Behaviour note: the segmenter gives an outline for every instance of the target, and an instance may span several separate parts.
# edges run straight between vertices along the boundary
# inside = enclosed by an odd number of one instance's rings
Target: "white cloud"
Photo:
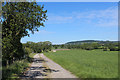
[[[110,8],[103,10],[90,11],[82,13],[78,13],[80,14],[76,13],[78,14],[76,17],[76,18],[81,19],[87,19],[85,21],[93,24],[97,26],[110,26],[108,27],[113,26],[111,27],[115,26],[114,27],[118,25],[118,8],[116,7],[110,7]],[[76,14],[75,12],[74,14]]]
[[[118,7],[110,7],[110,8],[102,10],[97,10],[93,11],[81,12],[83,13],[79,12],[73,12],[73,14],[77,16],[75,17],[80,20],[82,19],[82,21],[87,23],[92,24],[98,26],[102,26],[100,27],[105,26],[103,27],[107,26],[105,27],[109,26],[108,27],[112,26],[113,28],[113,26],[116,27],[118,26]]]
[[[109,9],[102,11],[101,10],[99,17],[101,18],[98,20],[98,24],[96,25],[102,26],[106,26],[110,27],[110,26],[114,27],[118,27],[118,9],[116,8],[109,8]]]
[[[118,25],[118,7],[114,6],[115,7],[111,7],[107,9],[101,10],[88,11],[84,12],[78,12],[78,11],[70,13],[64,14],[64,16],[62,16],[59,14],[52,14],[48,15],[48,21],[45,23],[50,24],[57,24],[70,23],[72,24],[73,22],[77,24],[79,24],[79,22],[77,21],[83,22],[87,24],[87,23],[90,24],[97,26],[104,27],[117,27]]]

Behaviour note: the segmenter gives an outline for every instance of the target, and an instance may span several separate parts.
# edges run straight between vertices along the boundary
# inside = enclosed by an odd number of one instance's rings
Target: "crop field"
[[[69,50],[61,51],[53,52],[45,53],[46,56],[54,61],[60,65],[64,68],[68,70],[78,77],[81,78],[117,78],[118,76],[118,52],[116,51],[108,51],[96,50],[86,51],[88,50],[72,49],[74,50]]]

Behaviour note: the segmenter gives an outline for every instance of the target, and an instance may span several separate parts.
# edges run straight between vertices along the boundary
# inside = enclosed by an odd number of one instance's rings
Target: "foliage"
[[[44,52],[51,51],[51,49],[52,45],[51,47],[52,43],[48,41],[35,43],[33,42],[29,42],[31,41],[28,42],[23,44],[25,48],[29,48],[33,50],[34,53],[39,53]]]
[[[36,53],[30,53],[29,56],[31,58],[33,58]]]
[[[60,47],[62,48],[75,49],[79,49],[90,50],[99,49],[103,49],[103,51],[108,51],[106,50],[115,51],[119,51],[120,50],[118,46],[118,42],[107,41],[103,41],[103,42],[101,40],[101,43],[100,42],[99,40],[99,42],[92,40],[94,41],[89,42],[89,43],[85,41],[80,41],[81,44],[76,44],[80,42],[79,41],[67,43],[68,44],[56,45],[51,45],[56,49]],[[104,44],[100,44],[102,43],[104,43]]]
[[[118,76],[118,51],[110,51],[94,50],[88,51],[88,50],[72,49],[70,50],[62,51],[58,51],[54,53],[53,52],[45,53],[45,55],[54,61],[59,64],[64,68],[68,70],[80,78],[117,78]]]
[[[104,46],[103,51],[107,51],[108,49],[109,48],[105,47]]]
[[[3,74],[2,79],[5,80],[16,80],[17,77],[17,80],[20,76],[20,74],[21,76],[24,71],[25,73],[26,68],[29,67],[30,62],[32,61],[33,57],[36,53],[29,53],[27,57],[28,57],[28,58],[17,61],[16,61],[8,66],[8,67],[3,66],[2,69],[2,76]]]
[[[30,54],[31,53],[34,51],[30,48],[26,47],[25,48],[25,52]]]
[[[44,6],[40,6],[35,2],[5,2],[7,3],[2,3],[2,19],[3,17],[2,26],[2,50],[4,62],[3,65],[4,63],[9,61],[11,65],[11,63],[15,60],[18,60],[19,58],[19,60],[24,57],[25,53],[24,55],[24,49],[23,51],[22,45],[20,41],[22,37],[26,36],[30,36],[29,35],[28,31],[32,31],[30,32],[34,33],[34,31],[38,31],[38,29],[40,26],[44,26],[44,22],[48,19],[47,18],[46,14],[47,10],[43,10],[44,8]]]
[[[15,80],[11,78],[19,78],[19,75],[26,70],[23,69],[26,67],[28,67],[29,62],[28,61],[24,59],[25,60],[19,61],[15,61],[13,64],[9,65],[9,67],[8,68],[4,67],[2,69],[2,76],[3,74],[2,79],[5,80]]]
[[[81,41],[73,41],[65,43],[67,44],[72,44],[76,45],[86,43],[95,43],[104,44],[113,43],[117,43],[119,41],[106,41],[94,40],[85,40]]]
[[[104,47],[109,48],[110,51],[119,51],[118,47],[118,43],[109,43],[104,45],[106,46]]]

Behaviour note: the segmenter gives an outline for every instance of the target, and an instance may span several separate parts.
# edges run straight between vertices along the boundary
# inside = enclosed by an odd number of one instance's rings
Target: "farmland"
[[[116,51],[111,51],[95,50],[87,50],[75,49],[73,49],[71,50],[60,51],[54,52],[45,53],[45,55],[60,65],[64,68],[68,70],[80,78],[114,78],[118,77],[118,52]]]

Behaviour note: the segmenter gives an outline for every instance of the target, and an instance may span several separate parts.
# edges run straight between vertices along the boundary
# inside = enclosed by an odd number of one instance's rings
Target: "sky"
[[[50,41],[54,44],[63,44],[72,41],[91,40],[107,40],[114,41],[118,40],[118,3],[116,2],[37,2],[38,5],[40,5],[44,4],[44,10],[48,10],[47,11],[48,20],[44,23],[45,25],[45,27],[41,27],[39,28],[39,32],[36,32],[33,34],[30,33],[30,37],[25,37],[21,39],[22,44],[23,43],[25,43],[28,41],[36,42],[45,41]]]
[[[35,0],[38,2],[119,2],[119,0]]]

